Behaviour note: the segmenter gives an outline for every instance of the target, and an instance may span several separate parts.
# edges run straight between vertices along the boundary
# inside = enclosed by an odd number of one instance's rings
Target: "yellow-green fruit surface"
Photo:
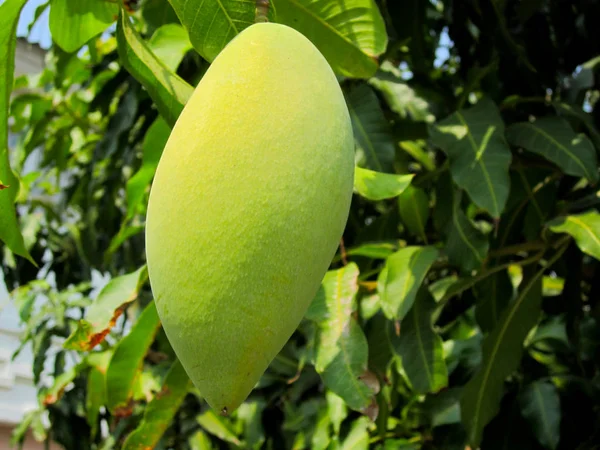
[[[146,248],[150,281],[160,318],[167,336],[183,366],[209,405],[221,413],[231,413],[245,400],[266,369],[296,329],[314,297],[336,251],[348,217],[353,186],[354,148],[351,124],[345,100],[330,66],[312,43],[291,27],[263,22],[246,28],[220,53],[202,79],[174,127],[160,161],[151,191],[147,215]]]

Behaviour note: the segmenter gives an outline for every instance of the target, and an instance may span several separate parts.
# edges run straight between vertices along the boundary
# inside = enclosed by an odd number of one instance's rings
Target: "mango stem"
[[[255,23],[268,22],[268,13],[270,4],[269,0],[256,0],[256,6]]]

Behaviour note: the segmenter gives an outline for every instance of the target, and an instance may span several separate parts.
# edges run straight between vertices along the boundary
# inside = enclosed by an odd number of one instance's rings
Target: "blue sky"
[[[40,17],[29,35],[29,41],[38,44],[43,48],[47,49],[51,44],[51,40],[48,23],[49,19],[49,9],[46,9]],[[20,37],[26,37],[28,34],[28,27],[34,17],[35,11],[38,6],[45,3],[47,0],[29,0],[26,4],[21,14],[17,30],[17,35]],[[0,0],[0,4],[4,2],[4,0]]]

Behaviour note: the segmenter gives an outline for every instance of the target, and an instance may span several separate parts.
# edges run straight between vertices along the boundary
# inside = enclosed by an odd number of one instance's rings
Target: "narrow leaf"
[[[427,289],[423,287],[419,291],[412,307],[400,325],[400,335],[397,336],[392,323],[388,325],[388,336],[394,350],[401,358],[403,368],[414,390],[419,393],[437,392],[448,385],[448,376],[444,358],[443,344],[441,339],[434,331],[432,325],[432,314],[436,307],[436,303]]]
[[[426,247],[410,246],[401,249],[387,258],[386,265],[386,273],[379,282],[380,300],[383,311],[388,318],[394,320],[403,320],[412,307],[420,287],[431,266],[440,254],[434,247]]]
[[[362,84],[346,92],[346,100],[352,122],[356,146],[356,162],[358,166],[382,172],[393,172],[393,165],[396,149],[396,143],[392,134],[388,121],[385,117],[375,94],[368,85]]]
[[[398,203],[400,218],[410,233],[421,238],[427,245],[427,237],[425,231],[427,223],[429,219],[429,198],[426,192],[419,188],[410,185],[398,196]]]
[[[160,326],[160,321],[153,301],[143,311],[129,334],[122,339],[117,345],[107,370],[106,379],[107,407],[115,416],[127,416],[131,414],[131,401],[133,393],[135,380],[140,374],[144,358]]]
[[[530,278],[523,281],[521,289],[517,297],[502,314],[495,328],[484,340],[482,346],[483,361],[478,371],[470,381],[465,385],[461,402],[462,419],[468,433],[468,439],[472,447],[477,447],[481,441],[484,428],[497,413],[504,390],[504,381],[519,365],[523,349],[523,343],[529,331],[537,322],[540,312],[542,297],[541,293],[543,268]]]
[[[79,321],[76,329],[71,334],[64,344],[65,349],[84,351],[90,350],[103,341],[125,309],[132,301],[136,299],[140,289],[147,280],[147,269],[145,265],[134,272],[114,278],[102,289],[95,300],[86,311],[85,318]]]
[[[99,353],[93,353],[89,355],[87,359],[90,366],[91,366],[87,382],[86,397],[85,404],[87,421],[90,426],[92,439],[95,437],[98,431],[98,419],[101,407],[106,404],[106,373],[112,354],[112,350]]]
[[[216,415],[214,411],[209,409],[196,418],[197,421],[205,431],[217,437],[223,441],[229,442],[240,447],[241,443],[231,425],[231,424],[221,417]]]
[[[328,272],[323,279],[321,294],[315,300],[311,306],[312,313],[306,315],[319,324],[319,332],[317,338],[315,367],[327,387],[336,394],[343,398],[349,407],[356,410],[364,410],[371,404],[373,392],[360,378],[367,372],[368,346],[365,335],[353,316],[358,288],[357,282],[359,273],[358,267],[353,262],[341,269]]]
[[[334,71],[344,76],[360,78],[368,78],[376,72],[378,66],[377,57],[386,51],[388,40],[384,21],[374,0],[340,0],[333,2],[329,0],[272,0],[277,14],[277,21],[288,25],[298,30],[314,43],[328,61]]]
[[[43,394],[42,403],[45,407],[51,405],[57,402],[62,396],[66,388],[76,377],[85,365],[84,363],[75,366],[64,372],[55,379],[53,385]]]
[[[131,219],[134,215],[142,200],[145,192],[155,174],[159,161],[170,134],[170,129],[166,122],[160,117],[155,120],[146,133],[142,146],[143,150],[142,163],[140,168],[128,181],[126,186],[127,198],[127,218]]]
[[[561,416],[560,399],[555,385],[550,382],[539,380],[526,386],[519,396],[519,401],[521,408],[521,413],[530,424],[531,428],[539,443],[544,447],[553,450],[557,448],[560,437],[560,428]]]
[[[489,212],[495,218],[499,218],[505,206],[508,197],[510,184],[509,169],[512,158],[510,150],[504,138],[504,123],[496,105],[488,100],[482,100],[469,110],[460,110],[431,127],[431,138],[434,144],[443,150],[448,156],[450,160],[450,170],[455,183],[460,187],[465,189],[475,204]]]
[[[504,309],[509,303],[513,296],[514,292],[513,286],[507,271],[503,271],[486,278],[474,287],[478,299],[475,312],[477,321],[482,331],[487,332],[491,331],[498,322],[500,315]]]
[[[340,450],[367,450],[369,447],[369,439],[370,437],[368,431],[369,420],[365,417],[361,417],[353,422],[352,427],[348,435],[344,440]]]
[[[532,122],[525,122],[514,124],[507,129],[506,135],[510,143],[542,156],[557,165],[564,173],[575,176],[584,177],[594,183],[599,180],[596,153],[592,143],[584,134],[576,134],[566,120],[556,117],[545,117]]]
[[[459,207],[459,202],[457,199],[452,216],[451,221],[447,226],[447,240],[445,249],[451,263],[461,267],[466,273],[480,268],[486,256],[489,249],[489,241],[470,221]]]
[[[184,399],[186,394],[191,386],[191,383],[183,367],[177,359],[171,367],[167,375],[160,391],[148,405],[145,409],[142,421],[134,431],[128,436],[123,445],[123,450],[142,450],[150,448],[154,448],[165,431],[170,425],[174,416]]]
[[[256,0],[169,0],[181,22],[188,32],[192,44],[198,53],[207,61],[212,62],[224,47],[240,32],[254,23],[256,11]]]
[[[25,4],[27,0],[6,0],[0,7],[0,182],[2,186],[0,193],[0,238],[12,252],[26,258],[35,265],[26,247],[19,226],[14,205],[15,200],[19,192],[19,183],[17,178],[11,170],[8,149],[8,117],[10,97],[13,86],[14,67],[15,61],[16,32],[21,10]]]
[[[584,213],[576,215],[572,215],[555,219],[548,223],[549,228],[556,233],[567,233],[573,237],[581,251],[600,261],[600,213],[594,210],[591,210]]]
[[[355,192],[370,200],[377,201],[396,197],[402,193],[410,184],[415,175],[401,175],[382,173],[359,167],[355,167],[354,186]]]
[[[184,106],[193,93],[193,87],[186,82],[168,68],[150,49],[148,45],[139,35],[133,27],[128,16],[122,13],[117,25],[117,40],[120,59],[125,67],[146,89],[155,103],[161,115],[170,126],[174,125]]]
[[[50,8],[49,26],[54,42],[65,51],[69,53],[76,51],[90,40],[108,28],[117,18],[118,8],[116,2],[93,0],[52,0]]]

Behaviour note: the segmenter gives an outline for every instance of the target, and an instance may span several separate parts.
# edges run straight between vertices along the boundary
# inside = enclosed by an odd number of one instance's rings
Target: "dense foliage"
[[[113,448],[208,449],[212,448],[411,449],[600,449],[600,225],[598,180],[600,64],[600,0],[510,0],[276,0],[122,0],[49,0],[35,14],[48,10],[53,43],[42,74],[12,79],[16,25],[25,0],[6,0],[0,6],[0,232],[4,279],[26,327],[22,346],[32,346],[40,407],[28,414],[13,436],[16,444],[30,428],[38,439],[55,441],[68,449]],[[273,363],[247,402],[228,419],[214,414],[188,380],[159,325],[144,264],[144,223],[149,187],[165,141],[187,98],[213,59],[232,37],[266,13],[269,20],[293,26],[315,42],[338,75],[351,113],[356,140],[355,194],[347,227],[338,252],[302,324]]]

